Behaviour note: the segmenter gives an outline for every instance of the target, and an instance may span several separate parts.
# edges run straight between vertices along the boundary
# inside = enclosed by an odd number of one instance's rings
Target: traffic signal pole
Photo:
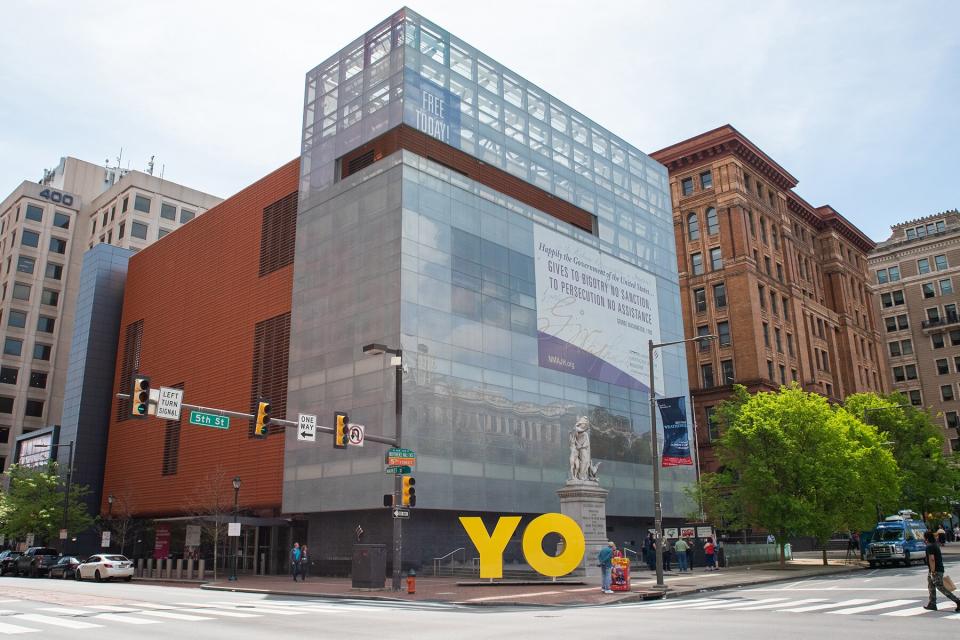
[[[402,519],[393,517],[393,539],[394,543],[393,556],[392,589],[396,592],[401,591],[402,545]],[[398,348],[395,355],[398,363],[395,367],[395,433],[396,447],[401,448],[402,416],[402,351]],[[394,505],[399,507],[402,503],[402,475],[396,473],[394,483]]]

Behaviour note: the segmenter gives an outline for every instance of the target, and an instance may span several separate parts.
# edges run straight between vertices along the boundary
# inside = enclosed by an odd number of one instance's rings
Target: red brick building
[[[866,258],[875,243],[830,206],[814,207],[792,191],[798,180],[733,127],[726,125],[650,154],[669,168],[684,324],[688,336],[718,334],[719,341],[702,346],[688,345],[687,363],[703,468],[710,470],[717,466],[711,442],[719,434],[711,415],[718,403],[729,397],[733,383],[743,384],[752,392],[775,389],[794,381],[835,401],[861,391],[888,392],[890,387]]]
[[[273,417],[285,417],[286,385],[299,160],[290,162],[130,259],[125,293],[115,377],[121,391],[127,392],[135,371],[150,375],[152,387],[181,387],[187,403],[248,413],[259,395],[273,399]],[[214,491],[233,507],[232,477],[241,477],[240,508],[244,516],[268,518],[280,515],[283,438],[253,439],[247,421],[232,419],[229,431],[190,425],[186,409],[179,421],[129,419],[129,401],[115,399],[111,417],[103,495],[132,496],[128,509],[132,517],[169,517],[187,514]],[[102,513],[109,511],[104,497]]]

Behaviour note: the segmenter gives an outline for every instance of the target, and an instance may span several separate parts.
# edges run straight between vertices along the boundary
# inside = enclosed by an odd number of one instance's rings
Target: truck
[[[888,516],[884,521],[877,523],[872,533],[865,555],[870,567],[903,565],[909,567],[913,562],[924,562],[926,544],[924,540],[926,529],[924,522],[913,518],[912,512],[901,512],[896,515]]]
[[[17,559],[15,567],[15,575],[19,576],[23,575],[35,578],[48,573],[50,568],[55,565],[60,554],[56,549],[45,547],[30,547]]]

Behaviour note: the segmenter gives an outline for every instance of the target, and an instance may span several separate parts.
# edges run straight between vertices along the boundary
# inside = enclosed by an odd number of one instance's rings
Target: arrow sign
[[[394,508],[392,511],[393,518],[405,519],[410,517],[410,510],[408,509]]]
[[[316,433],[317,419],[316,415],[302,414],[298,414],[298,423],[297,436],[299,441],[316,442]]]
[[[348,430],[348,443],[353,446],[364,446],[365,425],[363,425],[350,423]]]

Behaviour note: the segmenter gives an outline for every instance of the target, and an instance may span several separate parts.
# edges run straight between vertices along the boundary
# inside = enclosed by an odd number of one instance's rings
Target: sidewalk
[[[387,577],[387,591],[354,591],[349,578],[318,577],[294,583],[289,576],[242,576],[235,583],[221,580],[203,585],[203,589],[252,592],[283,596],[309,596],[414,602],[438,602],[467,605],[528,606],[591,605],[639,601],[664,597],[663,592],[655,590],[655,573],[642,569],[631,575],[632,591],[607,595],[601,593],[597,584],[565,580],[521,585],[501,584],[477,586],[478,581],[458,578],[417,577],[415,594],[407,594],[405,576],[402,584],[404,591],[396,593],[389,590],[390,576]],[[789,562],[784,571],[775,563],[731,568],[713,572],[698,568],[691,573],[680,574],[676,572],[665,573],[666,597],[671,598],[691,593],[787,580],[794,580],[861,570],[866,564],[857,563],[845,564],[835,561],[824,567],[818,559],[804,558]]]

